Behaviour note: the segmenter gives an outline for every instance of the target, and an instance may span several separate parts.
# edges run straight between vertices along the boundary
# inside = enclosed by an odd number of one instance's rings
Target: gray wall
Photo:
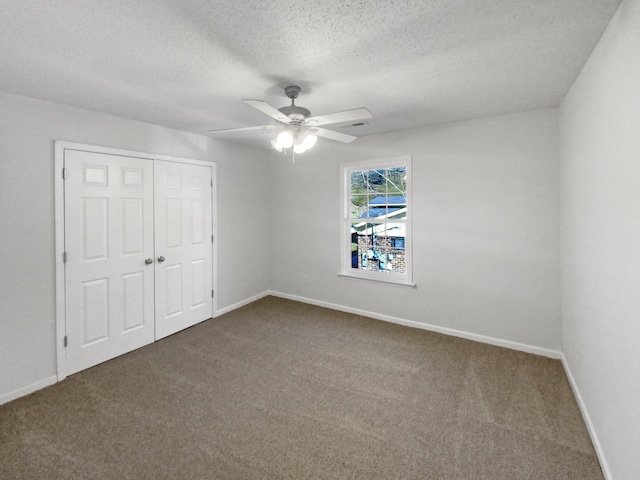
[[[56,374],[55,326],[54,229],[54,139],[211,161],[217,164],[218,190],[218,308],[222,309],[262,293],[270,287],[267,263],[252,238],[255,228],[264,231],[267,227],[265,199],[268,193],[263,179],[267,174],[266,151],[247,148],[208,138],[80,109],[9,94],[0,94],[0,402],[47,380]]]
[[[275,162],[271,175],[271,255],[272,289],[284,294],[376,313],[411,321],[554,351],[560,350],[559,265],[559,190],[557,148],[557,109],[543,110],[442,125],[362,138],[348,145],[320,140],[317,148],[298,157],[295,164],[285,161]],[[340,163],[401,155],[412,154],[413,183],[414,275],[417,288],[411,289],[339,278],[340,224]]]
[[[560,143],[562,195],[562,272],[563,350],[567,367],[575,382],[579,397],[605,458],[604,466],[611,479],[640,479],[640,275],[640,0],[623,2],[585,67],[563,102],[560,117]]]

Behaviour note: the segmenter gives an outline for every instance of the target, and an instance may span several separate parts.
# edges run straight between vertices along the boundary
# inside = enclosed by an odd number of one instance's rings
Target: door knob
[[[161,263],[161,262],[165,261],[165,257],[161,256],[160,255],[157,259],[157,261]]]
[[[146,258],[145,260],[145,264],[147,264],[148,265],[153,263],[153,262],[152,258]]]

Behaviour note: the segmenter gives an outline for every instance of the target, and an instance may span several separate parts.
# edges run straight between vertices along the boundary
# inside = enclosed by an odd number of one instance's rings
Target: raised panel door
[[[156,161],[154,173],[155,181],[155,199],[156,297],[156,339],[162,338],[207,319],[212,316],[212,193],[211,186],[212,172],[211,167],[171,162]]]
[[[65,250],[67,254],[65,269],[65,296],[67,344],[67,373],[71,374],[150,343],[154,341],[154,265],[145,263],[146,258],[153,258],[153,164],[151,160],[75,150],[65,150]]]

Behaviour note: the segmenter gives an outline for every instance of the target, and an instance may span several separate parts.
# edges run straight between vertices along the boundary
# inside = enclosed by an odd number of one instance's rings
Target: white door
[[[162,161],[155,161],[155,242],[156,296],[156,339],[162,338],[212,317],[212,172],[211,167]]]
[[[65,149],[64,159],[65,177],[65,291],[67,350],[67,373],[71,374],[142,346],[154,341],[154,276],[153,213],[153,160]]]

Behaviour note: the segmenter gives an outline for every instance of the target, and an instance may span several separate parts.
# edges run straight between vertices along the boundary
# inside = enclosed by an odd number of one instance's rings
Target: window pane
[[[388,223],[386,226],[386,234],[389,240],[390,247],[391,247],[389,256],[390,270],[394,272],[405,273],[406,269],[406,264],[405,260],[406,256],[406,247],[405,243],[406,237],[406,224],[402,223]]]
[[[365,255],[366,259],[366,266],[364,269],[371,271],[380,271],[379,264],[380,264],[379,259],[379,249],[371,248],[367,250]]]
[[[387,187],[389,196],[402,195],[406,194],[406,170],[403,166],[399,168],[391,168],[386,170],[387,180]]]
[[[372,195],[368,203],[368,213],[370,218],[385,217],[387,213],[387,199],[386,195],[377,193]]]
[[[379,224],[372,224],[372,239],[374,247],[384,247],[388,246],[388,237],[387,239],[385,224],[381,223]]]
[[[364,195],[358,194],[351,194],[350,215],[351,218],[366,218],[368,215],[368,197],[365,193]]]
[[[387,212],[388,218],[406,218],[406,198],[404,194],[398,194],[396,195],[390,195],[388,198],[388,210]]]
[[[368,184],[369,190],[373,197],[379,195],[386,196],[386,180],[385,169],[379,170],[368,170]]]
[[[362,237],[367,236],[367,228],[368,224],[365,222],[357,222],[353,221],[351,225],[351,232],[352,238],[351,243],[359,243],[359,238]]]
[[[350,184],[352,193],[361,193],[366,192],[366,171],[355,171],[351,173]]]
[[[369,180],[369,171],[356,171],[351,173],[350,182],[350,186],[351,194],[366,194],[372,191]]]
[[[386,236],[394,241],[397,245],[400,241],[403,245],[399,248],[405,248],[404,243],[406,235],[406,225],[403,223],[387,223],[386,226]]]
[[[387,271],[397,273],[406,273],[406,258],[404,249],[397,249],[393,248],[389,253],[387,257]]]
[[[393,266],[392,261],[391,249],[387,248],[378,248],[377,251],[378,263],[378,267],[379,271],[386,272],[393,272]]]
[[[359,265],[359,259],[360,261],[358,250],[358,244],[356,243],[352,243],[351,246],[351,267],[356,269],[360,268]]]
[[[369,223],[352,223],[351,232],[351,267],[365,270],[372,269],[377,269],[373,251],[374,225]]]

